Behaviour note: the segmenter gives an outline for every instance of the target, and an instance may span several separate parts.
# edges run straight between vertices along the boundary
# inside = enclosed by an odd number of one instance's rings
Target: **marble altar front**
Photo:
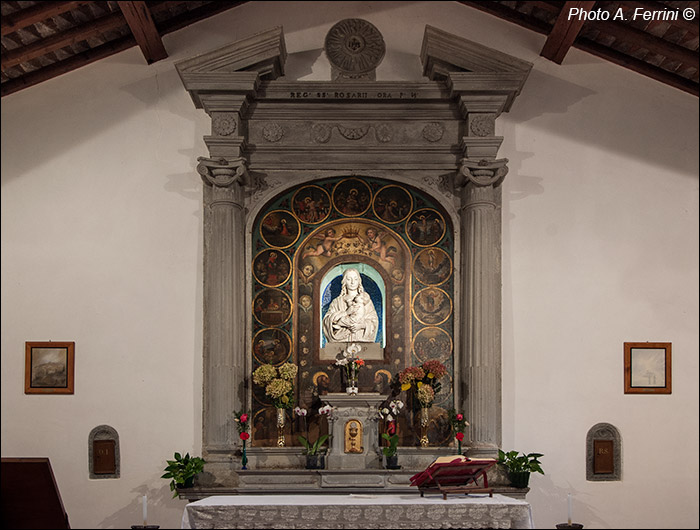
[[[418,528],[422,529],[453,528],[533,528],[531,505],[525,501],[496,494],[492,498],[487,495],[450,496],[445,500],[440,496],[420,497],[417,493],[400,495],[375,495],[362,493],[345,495],[266,495],[214,496],[190,503],[184,509],[181,528],[323,528],[334,529],[357,528]]]

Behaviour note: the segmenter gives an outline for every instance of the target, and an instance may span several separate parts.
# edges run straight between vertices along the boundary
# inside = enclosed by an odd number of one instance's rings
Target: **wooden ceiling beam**
[[[700,95],[698,84],[690,80],[663,69],[599,44],[589,39],[580,37],[574,42],[573,47],[580,49],[631,70],[696,96]],[[460,3],[467,5],[540,33],[548,34],[551,26],[535,18],[523,14],[497,3],[483,2],[461,1]]]
[[[631,70],[696,96],[700,96],[699,84],[669,71],[652,65],[646,62],[604,46],[588,39],[578,39],[574,45],[577,48],[597,56]]]
[[[560,65],[573,44],[585,22],[585,16],[572,16],[572,13],[588,13],[593,7],[596,1],[567,1],[562,8],[550,33],[541,51],[540,55]]]
[[[26,46],[7,51],[2,57],[2,70],[4,71],[12,67],[78,42],[84,41],[92,37],[96,37],[107,31],[113,30],[125,25],[124,17],[119,11],[74,27],[68,30],[44,39],[40,39]]]
[[[3,82],[0,89],[0,95],[3,97],[40,83],[130,48],[137,44],[134,35],[127,35],[71,57],[16,78]],[[247,2],[240,2],[216,1],[183,13],[167,21],[160,29],[163,35],[183,28],[197,21],[202,20]],[[151,8],[151,12],[155,13],[162,9],[167,9],[172,2],[164,2]],[[121,18],[121,13],[115,13]]]
[[[674,44],[664,39],[645,32],[634,27],[625,24],[608,21],[589,22],[590,26],[627,44],[647,49],[652,53],[658,54],[686,65],[698,68],[700,64],[699,56],[697,51],[693,51],[680,45]]]
[[[136,45],[135,39],[132,34],[127,36],[117,39],[75,55],[71,57],[5,82],[0,85],[0,90],[2,97],[51,79],[86,65],[100,60],[130,48]]]
[[[106,32],[116,30],[127,25],[124,15],[118,11],[80,25],[47,38],[38,40],[26,46],[11,50],[2,55],[1,64],[2,71],[22,63],[79,42],[84,41],[92,37],[96,37]],[[169,8],[168,1],[151,7],[151,13],[156,13]]]
[[[117,3],[127,22],[148,64],[151,64],[167,57],[168,55],[150,12],[148,7],[144,1],[118,1]]]
[[[495,2],[472,1],[464,0],[460,0],[459,3],[496,16],[542,34],[548,35],[551,29],[551,25],[534,17],[526,15],[499,3]]]
[[[23,9],[2,17],[0,24],[0,33],[3,36],[36,23],[72,10],[78,7],[92,3],[89,1],[48,1],[46,2],[39,2],[29,8]]]
[[[640,8],[646,11],[654,11],[658,12],[667,11],[673,12],[677,10],[661,2],[657,1],[641,1],[625,0],[627,1],[614,3],[618,6],[631,18],[635,8]],[[664,21],[673,26],[683,29],[696,36],[699,34],[700,28],[698,25],[697,20],[693,21],[684,19],[681,12],[679,15],[677,20]],[[629,13],[631,10],[632,14]]]

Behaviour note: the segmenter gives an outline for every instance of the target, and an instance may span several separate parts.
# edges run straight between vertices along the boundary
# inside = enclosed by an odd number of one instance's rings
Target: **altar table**
[[[182,528],[208,529],[212,528],[271,529],[315,529],[319,528],[338,529],[380,529],[384,528],[407,529],[492,528],[533,528],[531,509],[529,502],[497,494],[490,498],[487,494],[449,495],[445,501],[441,495],[427,495],[423,498],[416,494],[390,495],[386,494],[308,495],[254,495],[212,496],[187,504],[183,513]]]

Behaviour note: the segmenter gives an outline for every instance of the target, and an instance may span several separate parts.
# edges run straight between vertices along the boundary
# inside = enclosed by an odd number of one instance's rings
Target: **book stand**
[[[455,456],[453,457],[439,457],[423,471],[412,476],[410,480],[412,486],[418,486],[422,498],[425,493],[440,493],[446,501],[448,493],[463,493],[467,495],[471,493],[488,493],[491,498],[494,490],[488,486],[488,479],[486,473],[496,463],[496,459],[469,459],[463,456]],[[482,485],[478,485],[481,478]]]

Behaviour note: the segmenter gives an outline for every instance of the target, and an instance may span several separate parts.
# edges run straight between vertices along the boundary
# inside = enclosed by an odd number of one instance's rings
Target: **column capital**
[[[248,173],[245,158],[241,157],[232,159],[199,157],[198,160],[197,170],[205,184],[218,187],[229,187],[236,183],[244,186],[248,180]]]
[[[482,187],[491,186],[496,187],[501,184],[508,172],[508,159],[504,158],[495,160],[480,159],[480,160],[465,158],[460,160],[460,165],[455,183],[458,188],[466,185],[470,182],[478,187]]]

